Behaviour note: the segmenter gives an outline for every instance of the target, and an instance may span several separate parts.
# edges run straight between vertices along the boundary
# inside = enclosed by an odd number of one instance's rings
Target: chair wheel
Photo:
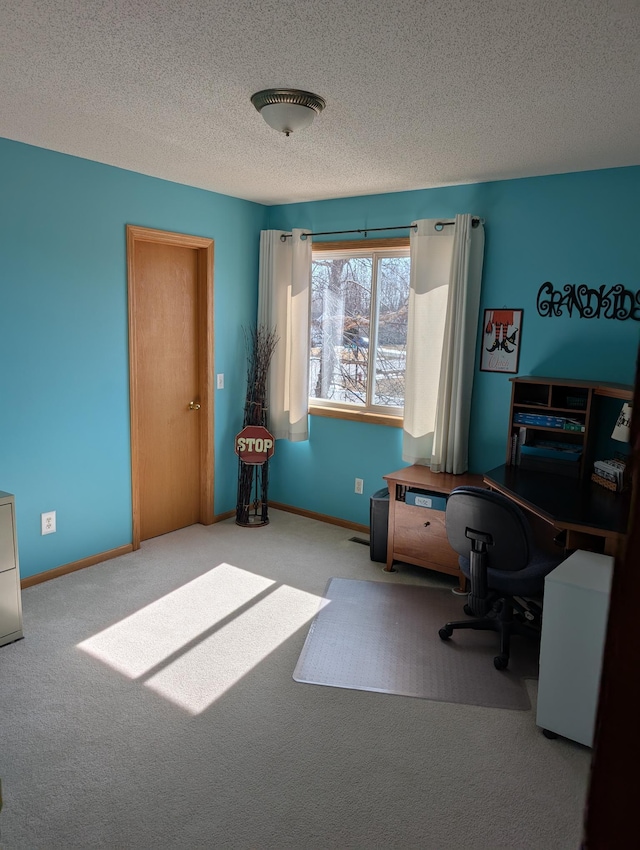
[[[465,603],[463,607],[463,610],[466,615],[470,616],[474,616],[474,613],[472,609],[469,605]]]
[[[494,656],[494,665],[496,669],[501,670],[506,669],[508,665],[509,660],[507,656],[502,655]]]
[[[443,640],[447,640],[451,637],[452,633],[453,630],[446,627],[444,627],[439,630],[439,637]]]
[[[547,729],[543,729],[542,731],[544,736],[548,739],[553,740],[558,738],[558,734],[552,731]]]

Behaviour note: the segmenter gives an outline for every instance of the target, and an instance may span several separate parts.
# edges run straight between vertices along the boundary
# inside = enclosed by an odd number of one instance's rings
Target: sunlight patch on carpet
[[[280,586],[249,609],[147,681],[147,686],[192,714],[198,714],[204,710],[299,629],[315,617],[319,605],[326,604],[321,597],[286,586]]]
[[[322,597],[298,590],[223,562],[216,567],[77,645],[79,649],[125,676],[144,685],[192,714],[199,714],[302,626],[310,621],[323,603]]]
[[[264,590],[275,584],[272,580],[223,563],[206,573],[79,644],[79,648],[130,678],[139,678],[205,631],[234,612]]]

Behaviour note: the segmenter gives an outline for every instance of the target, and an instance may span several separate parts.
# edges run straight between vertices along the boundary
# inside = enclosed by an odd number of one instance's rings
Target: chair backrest
[[[487,566],[493,570],[514,571],[522,569],[529,563],[532,539],[532,532],[526,517],[520,508],[500,493],[479,487],[464,486],[454,489],[448,497],[445,516],[446,531],[450,544],[454,550],[464,557],[469,558],[472,548],[472,541],[466,534],[468,529],[490,535],[491,541],[487,548]]]

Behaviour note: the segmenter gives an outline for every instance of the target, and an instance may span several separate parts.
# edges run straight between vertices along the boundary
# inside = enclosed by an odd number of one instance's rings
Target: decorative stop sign
[[[260,426],[247,426],[236,436],[235,443],[235,451],[244,464],[259,465],[265,463],[274,453],[274,438],[270,432],[264,427]]]

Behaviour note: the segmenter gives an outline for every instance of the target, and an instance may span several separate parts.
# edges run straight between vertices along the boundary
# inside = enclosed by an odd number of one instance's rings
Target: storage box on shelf
[[[577,478],[589,477],[593,470],[593,426],[596,396],[602,396],[627,399],[632,399],[632,387],[621,384],[528,376],[511,378],[512,388],[506,464]]]
[[[556,472],[559,470],[570,477],[579,477],[580,466],[583,450],[582,445],[558,441],[536,439],[535,443],[531,445],[525,443],[520,446],[520,465],[525,468]]]

